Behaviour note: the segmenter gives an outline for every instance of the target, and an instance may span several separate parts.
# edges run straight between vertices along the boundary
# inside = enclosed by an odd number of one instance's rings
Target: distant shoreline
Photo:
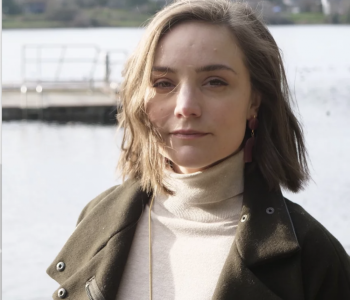
[[[37,28],[82,28],[115,27],[139,27],[143,25],[152,17],[152,13],[143,13],[134,11],[118,9],[98,8],[94,8],[90,9],[85,9],[80,11],[80,12],[68,15],[61,14],[52,15],[52,13],[30,14],[7,15],[3,15],[2,22],[2,29],[23,29],[28,28],[32,29]]]
[[[143,27],[152,16],[151,14],[122,10],[112,9],[108,11],[99,9],[99,10],[84,11],[84,15],[81,15],[73,17],[69,20],[59,20],[59,18],[53,19],[46,14],[32,14],[10,15],[3,15],[2,29],[18,29],[61,28],[93,28],[138,27]],[[321,13],[299,13],[295,14],[289,13],[280,13],[264,19],[267,25],[302,25],[310,24],[314,25],[319,24],[350,24],[350,16],[339,15],[327,17]]]

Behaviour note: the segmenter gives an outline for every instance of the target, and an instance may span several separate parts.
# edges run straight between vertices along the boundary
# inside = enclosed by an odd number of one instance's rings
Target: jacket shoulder
[[[324,246],[327,246],[335,251],[339,251],[340,249],[345,251],[336,238],[319,222],[313,217],[303,208],[299,205],[287,199],[286,198],[286,202],[288,209],[289,213],[291,217],[298,240],[301,246],[308,242],[310,240],[314,242],[320,241],[324,243]]]
[[[120,187],[120,185],[116,185],[106,190],[97,196],[89,202],[88,203],[83,209],[78,218],[77,225],[81,222],[83,218],[87,215],[102,201],[107,198],[112,196],[116,190]]]
[[[346,299],[343,297],[350,297],[350,258],[341,244],[329,231],[299,205],[287,199],[286,201],[288,209],[301,250],[301,266],[306,288],[309,298],[315,299]],[[324,295],[320,298],[312,293],[317,290]]]

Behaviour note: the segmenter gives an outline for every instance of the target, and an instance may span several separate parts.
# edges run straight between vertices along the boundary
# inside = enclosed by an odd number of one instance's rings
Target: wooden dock
[[[118,82],[121,78],[118,74],[128,55],[128,51],[124,49],[101,49],[98,45],[90,44],[23,44],[21,58],[21,78],[14,84],[5,83],[2,87],[2,121],[19,120],[24,119],[63,122],[81,122],[111,124],[116,124],[116,114],[118,110]]]
[[[117,91],[109,87],[92,87],[77,85],[73,85],[65,86],[61,84],[60,86],[54,85],[39,85],[31,86],[9,85],[3,85],[2,96],[2,117],[3,121],[18,120],[26,119],[31,120],[36,120],[60,122],[80,122],[110,124],[116,124],[116,114],[119,106],[118,103]]]

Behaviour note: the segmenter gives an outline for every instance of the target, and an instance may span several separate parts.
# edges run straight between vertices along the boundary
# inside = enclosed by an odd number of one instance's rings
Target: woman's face
[[[252,96],[249,74],[243,62],[243,55],[233,35],[226,27],[200,22],[189,22],[178,25],[174,28],[161,39],[157,48],[152,73],[152,84],[155,90],[155,96],[146,102],[146,109],[150,120],[159,131],[166,145],[161,154],[173,161],[175,173],[193,173],[204,169],[208,167],[238,151],[244,137],[246,126],[246,121],[256,115],[260,101],[259,96]]]

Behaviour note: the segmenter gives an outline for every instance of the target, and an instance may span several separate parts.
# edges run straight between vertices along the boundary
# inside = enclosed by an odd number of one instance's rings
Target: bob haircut
[[[152,97],[151,73],[157,46],[161,38],[180,23],[192,21],[204,22],[227,27],[235,37],[244,55],[244,62],[249,72],[252,90],[260,95],[261,103],[258,114],[259,127],[256,133],[256,142],[253,153],[253,162],[246,166],[246,170],[258,168],[266,180],[271,190],[283,187],[291,191],[296,192],[302,189],[309,176],[307,157],[302,128],[292,111],[290,101],[290,94],[281,55],[278,47],[272,36],[266,27],[246,4],[224,0],[181,0],[175,2],[158,12],[147,26],[146,31],[136,50],[127,61],[123,73],[124,78],[120,91],[121,109],[118,115],[119,126],[125,129],[122,142],[122,150],[118,165],[124,179],[127,177],[140,180],[142,189],[148,192],[159,190],[169,194],[173,193],[164,186],[163,169],[166,163],[165,159],[161,154],[161,149],[165,146],[157,129],[153,127],[148,117],[145,105],[146,101]],[[246,134],[241,146],[250,135],[250,131],[247,126]]]

